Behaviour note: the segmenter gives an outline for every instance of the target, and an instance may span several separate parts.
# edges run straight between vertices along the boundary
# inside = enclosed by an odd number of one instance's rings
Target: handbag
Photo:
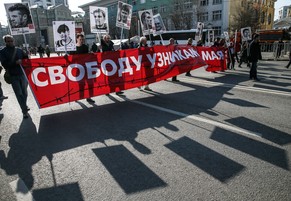
[[[4,75],[4,79],[7,84],[11,84],[11,77],[8,71],[5,71]]]

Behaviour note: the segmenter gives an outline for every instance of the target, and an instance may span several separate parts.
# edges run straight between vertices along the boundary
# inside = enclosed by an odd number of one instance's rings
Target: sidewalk
[[[275,60],[284,61],[288,61],[289,59],[289,53],[280,57],[281,58],[275,59],[273,53],[274,52],[262,52],[262,59],[265,60]]]

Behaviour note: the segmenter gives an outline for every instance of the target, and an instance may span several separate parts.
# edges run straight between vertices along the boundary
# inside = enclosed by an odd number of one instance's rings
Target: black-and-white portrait
[[[5,6],[6,11],[9,23],[9,25],[11,32],[12,35],[19,35],[25,33],[35,33],[35,30],[31,14],[28,3],[16,3],[12,4],[4,4]]]
[[[241,35],[242,41],[247,41],[252,39],[251,34],[251,27],[245,27],[241,29]]]
[[[118,3],[117,17],[116,22],[116,26],[121,28],[130,29],[131,22],[132,10],[132,6],[128,4],[124,3],[120,1]]]
[[[147,10],[139,11],[139,16],[141,23],[141,24],[143,35],[150,35],[148,34],[153,33],[153,14],[152,9]]]
[[[166,32],[166,29],[164,25],[163,20],[160,14],[157,14],[153,16],[154,27],[153,28],[153,34],[156,35],[162,34],[165,30]]]
[[[55,45],[55,50],[58,51],[72,51],[76,50],[75,31],[75,22],[73,21],[54,21],[53,24],[54,39]]]
[[[105,7],[99,7],[91,6],[89,7],[90,13],[90,21],[91,33],[104,33],[109,32],[108,19],[108,9]]]

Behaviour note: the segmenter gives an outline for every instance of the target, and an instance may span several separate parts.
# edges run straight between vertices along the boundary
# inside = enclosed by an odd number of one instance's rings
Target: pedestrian
[[[77,34],[76,39],[76,51],[71,51],[70,54],[84,54],[89,53],[89,48],[84,42],[84,35],[82,34]],[[80,93],[80,97],[84,97],[84,94],[85,82],[81,80],[80,82],[79,80]],[[91,97],[93,96],[93,92],[94,86],[93,81],[86,80],[89,87],[89,92]],[[92,98],[88,98],[86,99],[88,103],[95,103],[95,102]]]
[[[6,71],[10,74],[11,82],[12,87],[22,111],[24,119],[29,117],[28,112],[30,110],[27,105],[27,95],[28,97],[27,90],[28,83],[21,67],[22,58],[23,59],[28,58],[28,54],[27,56],[24,51],[19,48],[15,47],[14,43],[14,39],[13,36],[9,35],[4,35],[3,39],[6,45],[0,52],[0,60],[2,64]]]
[[[111,40],[111,39],[110,35],[107,34],[103,36],[103,39],[101,39],[101,44],[102,52],[106,52],[115,51],[114,48],[114,44]],[[124,93],[123,91],[120,91],[116,92],[116,95],[120,95]],[[105,94],[108,95],[110,94]]]
[[[169,41],[169,45],[175,45],[175,42],[174,38],[170,38]],[[177,78],[177,76],[173,76],[172,79],[173,82],[180,82]]]
[[[91,51],[94,53],[98,52],[98,47],[94,41],[91,47]]]
[[[147,42],[147,38],[144,36],[140,38],[140,42],[138,48],[144,47],[148,47]],[[149,85],[145,85],[144,90],[151,91],[153,90],[151,89],[150,89]],[[141,87],[137,87],[141,90],[143,89]]]
[[[242,48],[240,52],[240,58],[238,67],[241,68],[241,64],[244,62],[247,63],[247,66],[250,67],[250,63],[249,63],[247,54],[248,50],[248,42],[246,41],[244,41],[242,45]]]
[[[284,67],[289,68],[291,64],[291,45],[288,47],[290,47],[289,50],[289,61],[287,65]]]
[[[236,69],[234,68],[235,62],[235,57],[234,46],[232,42],[230,42],[230,44],[227,48],[228,55],[227,60],[227,68],[231,70],[231,69],[234,70]]]
[[[188,38],[187,45],[188,46],[192,46],[193,40],[192,38]],[[189,70],[185,75],[188,76],[192,76]]]
[[[48,58],[49,56],[50,58],[50,53],[51,53],[49,45],[46,45],[45,52]]]
[[[280,39],[277,44],[277,50],[276,55],[276,59],[280,58],[282,50],[284,46],[284,41],[283,43],[282,39]]]
[[[37,50],[37,51],[39,54],[40,58],[43,58],[43,53],[44,55],[45,50],[42,46],[41,44],[40,44]]]
[[[0,82],[0,101],[1,101],[8,98],[7,96],[4,96],[2,88],[1,80]],[[0,75],[3,69],[2,65],[1,67],[0,65]]]
[[[257,64],[258,60],[261,60],[262,58],[259,42],[259,34],[255,34],[254,33],[252,42],[250,44],[250,48],[249,55],[248,57],[251,64],[250,75],[250,79],[253,79],[257,81],[261,81],[257,78]]]

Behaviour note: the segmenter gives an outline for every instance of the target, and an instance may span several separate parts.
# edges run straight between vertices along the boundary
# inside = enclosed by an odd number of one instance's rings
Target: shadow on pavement
[[[211,139],[216,141],[233,148],[237,150],[250,155],[257,158],[270,163],[286,170],[289,170],[288,163],[288,159],[286,151],[283,149],[278,148],[274,146],[270,145],[264,143],[229,131],[219,128],[215,128],[210,138]]]
[[[244,166],[224,156],[193,140],[187,137],[183,137],[170,143],[165,146],[172,151],[183,158],[199,168],[208,174],[222,182],[225,182],[236,175],[244,169]]]
[[[134,193],[154,188],[168,186],[165,182],[127,149],[122,146],[106,146],[105,140],[112,139],[118,141],[127,141],[141,154],[151,154],[152,150],[136,140],[140,131],[151,128],[164,127],[174,132],[179,130],[169,123],[182,117],[148,108],[145,110],[143,106],[126,101],[91,108],[48,115],[41,117],[38,132],[31,119],[24,120],[20,125],[19,132],[12,135],[9,141],[10,149],[6,158],[3,151],[0,152],[0,167],[5,170],[8,175],[18,175],[30,190],[33,186],[34,180],[31,167],[44,156],[52,158],[53,154],[92,143],[99,142],[104,144],[104,148],[93,149],[93,151],[117,182],[125,193]],[[224,94],[229,94],[230,88],[216,86],[212,87],[206,87],[180,82],[179,84],[189,87],[189,91],[165,95],[161,94],[153,97],[140,99],[139,101],[151,104],[190,115],[210,112],[213,116],[218,115],[213,109],[221,99],[245,107],[264,107],[244,100],[224,98]],[[244,166],[185,136],[177,140],[171,141],[166,147],[210,175],[222,182],[226,182],[244,169]],[[260,142],[253,141],[240,137],[247,142],[234,145],[236,149],[253,155],[288,170],[285,153],[277,149],[272,149]],[[33,194],[41,200],[55,200],[49,197],[51,193],[62,193],[64,197],[70,198],[71,191],[76,190],[74,195],[82,201],[82,197],[78,184],[74,183],[61,186],[55,186],[50,188],[34,190]],[[288,135],[275,129],[266,126],[257,132],[263,132],[265,138],[282,145],[291,141]],[[261,154],[252,153],[247,143],[249,142],[275,152],[279,162],[274,161],[275,155],[271,155],[271,159],[264,158]],[[252,130],[258,123],[249,119],[234,118],[227,121],[230,123],[243,128]],[[234,136],[226,132],[227,137],[220,138],[214,131],[212,138],[229,146]],[[225,83],[229,82],[236,84],[249,78],[240,77],[238,80],[227,77],[220,77],[215,80]],[[128,164],[124,162],[128,160],[132,162]],[[252,127],[243,127],[246,125],[252,125]],[[189,103],[189,96],[193,100]],[[248,120],[248,124],[241,123]]]
[[[96,155],[113,177],[123,190],[128,194],[155,188],[167,186],[165,182],[141,161],[135,156],[125,147],[121,145],[116,145],[118,146],[113,146],[95,149],[93,151]]]

